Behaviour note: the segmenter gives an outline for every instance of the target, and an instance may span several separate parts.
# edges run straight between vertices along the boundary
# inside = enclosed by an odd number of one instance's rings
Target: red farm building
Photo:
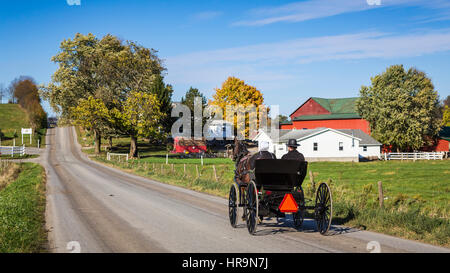
[[[439,133],[434,146],[429,147],[429,149],[427,149],[431,151],[442,152],[449,152],[450,150],[450,127],[446,126],[448,127],[443,127]]]
[[[174,148],[173,152],[176,153],[199,153],[206,152],[207,148],[206,141],[203,139],[199,140],[195,140],[191,138],[189,138],[175,137],[174,142]]]
[[[280,129],[312,129],[322,127],[334,129],[359,129],[370,135],[369,122],[360,117],[356,112],[355,107],[356,98],[346,98],[330,99],[311,97],[294,111],[290,116],[291,121],[282,123],[280,125]]]

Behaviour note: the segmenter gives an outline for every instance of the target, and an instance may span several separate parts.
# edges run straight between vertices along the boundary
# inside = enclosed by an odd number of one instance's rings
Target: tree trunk
[[[136,158],[138,154],[137,139],[137,137],[135,136],[131,136],[130,151],[129,157],[130,156],[132,158]]]
[[[99,154],[101,150],[101,136],[100,132],[96,129],[94,131],[95,147],[95,154]]]
[[[113,142],[112,141],[112,136],[110,136],[109,139],[109,150],[112,151]]]

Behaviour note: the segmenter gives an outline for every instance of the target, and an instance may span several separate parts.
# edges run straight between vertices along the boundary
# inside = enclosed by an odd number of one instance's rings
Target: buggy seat
[[[259,190],[262,186],[265,190],[276,191],[291,191],[294,187],[301,186],[306,175],[308,162],[303,161],[280,159],[261,159],[255,161],[255,184]]]

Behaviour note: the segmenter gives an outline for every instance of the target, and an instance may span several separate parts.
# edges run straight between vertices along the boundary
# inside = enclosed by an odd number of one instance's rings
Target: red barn
[[[357,98],[346,98],[330,99],[311,97],[290,115],[291,121],[280,124],[280,129],[312,129],[322,127],[334,129],[359,129],[370,135],[369,122],[360,117],[356,112],[355,105]]]
[[[438,138],[435,149],[433,149],[437,152],[446,152],[450,151],[450,127],[443,127],[438,136]]]

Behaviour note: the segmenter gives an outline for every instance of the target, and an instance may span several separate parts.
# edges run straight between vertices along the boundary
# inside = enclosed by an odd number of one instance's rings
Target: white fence
[[[108,152],[107,155],[107,160],[111,160],[111,156],[117,156],[119,159],[120,162],[120,157],[122,156],[126,157],[126,161],[128,161],[128,154],[114,153],[112,153]]]
[[[11,155],[12,158],[15,155],[23,156],[26,154],[26,150],[25,145],[21,146],[0,146],[0,155]]]
[[[444,156],[445,156],[445,152],[418,152],[416,153],[387,153],[383,154],[382,158],[384,158],[384,160],[414,160],[412,161],[419,160],[443,160]]]

